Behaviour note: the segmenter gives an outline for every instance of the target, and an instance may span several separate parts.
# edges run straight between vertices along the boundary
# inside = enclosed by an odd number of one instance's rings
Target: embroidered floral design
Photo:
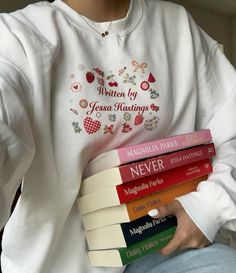
[[[157,128],[159,123],[159,118],[156,116],[153,117],[153,118],[146,120],[144,124],[144,128],[148,131],[151,131]]]
[[[102,112],[97,112],[96,115],[97,118],[100,118],[102,114],[100,113]]]
[[[98,74],[97,75],[103,78],[105,77],[105,75],[104,71],[103,71],[99,68],[94,68],[93,71],[94,71]]]
[[[106,85],[105,84],[105,80],[102,78],[97,77],[98,84],[102,86]]]
[[[76,109],[70,108],[70,111],[77,115],[78,115],[78,111]]]
[[[78,70],[82,71],[86,68],[85,67],[83,64],[79,64],[77,68],[78,68]]]
[[[96,78],[99,85],[104,86],[105,84],[105,78],[104,80],[105,75],[104,71],[97,67],[98,68],[94,68],[92,69],[96,75]]]
[[[105,125],[104,129],[102,130],[104,130],[104,134],[113,134],[113,127],[115,126],[111,125],[109,126]]]
[[[129,83],[133,85],[136,85],[135,78],[136,80],[136,76],[135,75],[131,76],[127,73],[124,75],[123,83]]]
[[[159,111],[159,106],[158,106],[153,103],[153,104],[150,105],[150,109],[156,112]]]
[[[108,117],[110,121],[115,122],[117,118],[116,114],[109,114]]]
[[[131,118],[131,114],[129,112],[125,112],[123,116],[123,117],[125,121],[129,121]]]
[[[72,126],[74,127],[74,132],[77,133],[81,133],[82,130],[79,126],[78,122],[72,122]]]
[[[159,96],[158,92],[153,89],[151,89],[149,90],[150,96],[151,99],[155,99],[159,97]]]
[[[84,134],[91,135],[97,133],[105,135],[111,135],[115,133],[114,128],[120,128],[120,132],[126,134],[138,130],[146,130],[150,132],[157,128],[159,124],[159,118],[157,114],[159,110],[158,102],[153,100],[158,100],[159,92],[155,90],[159,87],[156,82],[156,76],[152,72],[147,70],[148,66],[146,62],[133,60],[128,67],[126,65],[115,68],[104,70],[100,67],[87,68],[84,64],[78,64],[77,71],[70,79],[71,83],[70,90],[70,104],[69,111],[79,120],[72,120],[73,130],[77,133],[83,132]],[[80,120],[84,123],[79,126]]]
[[[126,66],[120,69],[119,70],[119,76],[120,76],[126,71],[127,67]]]
[[[122,131],[124,133],[128,133],[132,131],[132,129],[130,125],[126,123],[124,123],[123,125],[122,123],[122,128],[123,126]]]

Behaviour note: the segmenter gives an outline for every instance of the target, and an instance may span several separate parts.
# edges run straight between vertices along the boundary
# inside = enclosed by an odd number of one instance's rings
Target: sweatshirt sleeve
[[[197,33],[193,34],[198,36],[198,40],[195,44],[197,52],[197,64],[198,70],[197,74],[198,94],[198,105],[197,112],[196,129],[210,128],[216,148],[217,155],[213,160],[213,173],[209,176],[208,180],[200,183],[196,192],[191,193],[178,198],[188,214],[208,239],[212,242],[215,237],[217,232],[221,227],[236,231],[236,76],[235,69],[226,58],[216,43],[202,31],[194,29]]]
[[[4,227],[9,217],[12,203],[21,180],[31,163],[34,156],[34,143],[32,135],[31,124],[29,117],[30,108],[28,108],[30,87],[27,81],[14,64],[11,63],[2,57],[0,57],[0,230]]]

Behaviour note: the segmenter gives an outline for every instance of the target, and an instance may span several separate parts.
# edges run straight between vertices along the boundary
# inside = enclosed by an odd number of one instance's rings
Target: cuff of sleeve
[[[185,210],[193,221],[207,238],[212,243],[220,227],[226,222],[234,217],[236,212],[235,205],[230,197],[227,193],[218,183],[205,181],[200,183],[196,192],[192,192],[188,194],[176,198],[182,205]]]

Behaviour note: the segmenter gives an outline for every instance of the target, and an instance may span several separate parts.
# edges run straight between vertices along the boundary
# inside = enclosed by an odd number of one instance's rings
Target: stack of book
[[[210,131],[206,129],[161,139],[128,147],[124,147],[101,154],[89,162],[82,182],[78,204],[83,220],[88,247],[88,253],[92,266],[105,266],[116,267],[125,265],[139,258],[167,245],[173,236],[177,223],[176,216],[170,216],[160,219],[153,219],[146,214],[152,209],[170,203],[177,197],[196,190],[198,183],[207,179],[208,174],[212,172],[211,158],[216,154]]]

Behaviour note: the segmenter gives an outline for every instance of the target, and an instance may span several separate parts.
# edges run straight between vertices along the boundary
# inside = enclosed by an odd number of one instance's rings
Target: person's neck
[[[65,0],[63,1],[76,11],[82,15],[94,21],[101,22],[117,20],[125,17],[128,11],[130,3],[131,0]]]

